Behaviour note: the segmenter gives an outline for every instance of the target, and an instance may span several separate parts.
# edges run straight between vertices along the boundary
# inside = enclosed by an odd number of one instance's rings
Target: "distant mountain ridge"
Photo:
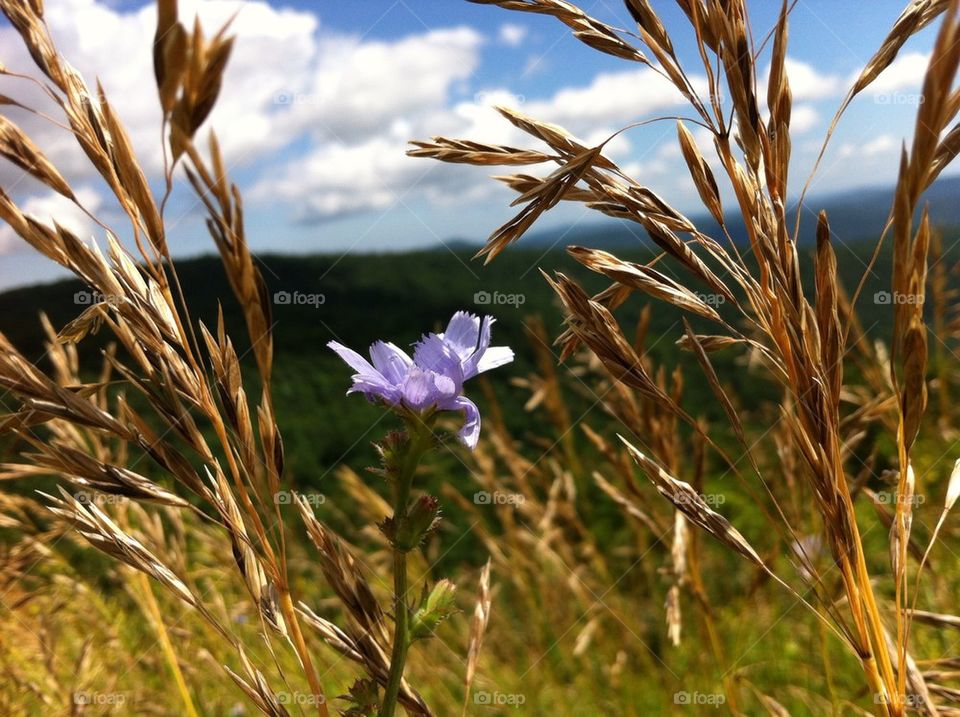
[[[882,230],[891,207],[894,187],[867,187],[804,200],[806,212],[801,219],[801,244],[815,240],[816,214],[821,210],[826,210],[834,237],[840,242],[857,242],[876,238]],[[645,232],[638,225],[612,219],[606,219],[570,229],[537,230],[529,233],[521,240],[529,247],[580,245],[609,249],[636,246],[639,238],[644,242],[648,241]],[[940,177],[925,194],[923,201],[929,204],[931,220],[934,226],[947,229],[960,228],[960,177]],[[723,235],[718,224],[708,213],[690,216],[699,229],[710,236],[717,237]],[[745,226],[739,215],[728,213],[727,228],[737,242],[746,242]],[[788,210],[792,221],[796,215],[796,205]]]

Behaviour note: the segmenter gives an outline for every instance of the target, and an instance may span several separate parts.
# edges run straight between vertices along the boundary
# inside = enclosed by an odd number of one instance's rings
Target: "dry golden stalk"
[[[18,127],[5,117],[0,117],[0,155],[22,169],[29,174],[69,199],[75,200],[75,195],[65,179],[25,134]]]
[[[501,165],[517,165],[538,164],[554,160],[554,156],[531,150],[521,150],[507,146],[486,144],[461,140],[455,140],[442,137],[434,137],[432,142],[412,142],[418,148],[407,152],[412,157],[434,158],[443,161],[454,163]]]
[[[591,17],[574,5],[564,0],[469,0],[474,3],[496,5],[506,9],[551,15],[569,27],[577,39],[596,50],[625,59],[649,64],[644,54],[620,38],[614,28]]]
[[[465,694],[463,714],[466,714],[471,688],[475,675],[485,632],[489,623],[492,600],[490,585],[491,561],[488,560],[481,573],[479,585],[479,594],[471,622],[466,671],[464,679],[464,690]]]
[[[854,506],[862,481],[850,482],[846,465],[857,447],[865,442],[869,423],[890,424],[889,407],[899,405],[900,484],[892,531],[896,607],[904,608],[913,496],[909,450],[917,436],[926,405],[926,335],[921,302],[896,302],[893,354],[869,347],[840,286],[827,218],[819,216],[814,300],[804,295],[797,244],[799,222],[791,236],[785,204],[790,162],[791,93],[786,72],[789,3],[782,3],[770,51],[770,78],[764,90],[769,119],[762,122],[757,82],[760,51],[753,44],[745,3],[681,2],[695,37],[711,96],[705,101],[692,92],[666,29],[650,2],[629,0],[626,4],[658,69],[685,96],[713,136],[716,153],[746,229],[755,264],[746,262],[729,235],[729,250],[697,230],[691,221],[624,173],[594,148],[593,154],[561,128],[501,109],[511,123],[551,147],[561,167],[543,181],[523,174],[500,179],[533,201],[518,218],[493,234],[484,252],[491,258],[516,239],[547,209],[560,200],[581,201],[599,212],[638,223],[671,259],[722,297],[746,328],[742,333],[687,285],[648,265],[626,263],[606,252],[572,247],[575,259],[616,282],[592,298],[562,273],[547,279],[564,303],[567,328],[558,340],[566,359],[582,342],[597,356],[615,380],[675,409],[676,416],[696,425],[646,370],[640,354],[624,337],[611,312],[637,290],[694,315],[716,321],[726,334],[700,338],[688,327],[682,345],[694,351],[740,442],[746,434],[707,359],[708,350],[748,345],[784,390],[782,421],[818,513],[824,536],[840,573],[845,612],[804,555],[800,572],[813,580],[819,606],[860,660],[880,713],[902,716],[908,704],[907,628],[899,618],[894,651],[888,644]],[[842,104],[826,140],[852,98],[867,88],[894,59],[909,38],[942,14],[940,32],[926,76],[911,152],[905,153],[890,223],[895,237],[893,291],[923,297],[931,226],[925,217],[916,231],[911,224],[921,194],[956,155],[960,144],[955,124],[960,97],[953,87],[960,55],[956,2],[918,0],[907,7]],[[691,499],[686,516],[758,564],[766,563],[692,497],[659,466],[666,457],[644,461],[645,470],[670,499]],[[702,203],[727,233],[718,180],[681,122],[677,138]],[[588,14],[565,1],[491,2],[508,9],[551,14],[575,29],[591,24]],[[854,328],[855,361],[865,365],[869,388],[844,386],[849,328]],[[767,513],[780,534],[802,545],[773,492],[764,481],[773,510]],[[756,477],[763,481],[760,467],[745,444]],[[733,115],[735,133],[728,128],[727,111]],[[470,162],[469,154],[458,154],[455,160]],[[712,267],[723,269],[723,281]]]
[[[272,351],[270,296],[247,247],[240,194],[229,182],[217,142],[211,135],[208,164],[192,141],[216,101],[232,42],[224,28],[208,39],[196,21],[189,31],[179,21],[174,0],[160,1],[153,61],[170,152],[165,174],[167,193],[156,200],[124,129],[101,87],[94,92],[58,52],[45,25],[41,4],[0,0],[0,6],[50,85],[50,93],[87,158],[112,191],[131,224],[138,255],[132,254],[107,230],[108,255],[58,226],[51,228],[24,214],[10,197],[0,192],[0,217],[29,244],[76,275],[102,297],[61,330],[52,349],[58,377],[54,380],[31,365],[4,337],[0,337],[0,384],[18,404],[18,410],[2,419],[5,432],[16,434],[35,450],[4,469],[11,478],[53,473],[80,492],[49,498],[52,510],[99,550],[160,582],[179,600],[197,610],[235,652],[243,669],[231,672],[240,688],[267,714],[286,714],[263,668],[254,665],[241,640],[191,586],[103,508],[80,499],[90,491],[191,510],[215,527],[229,541],[237,570],[261,626],[260,636],[273,654],[275,645],[293,649],[320,716],[330,713],[289,585],[284,520],[276,497],[283,479],[284,457],[271,397]],[[189,160],[188,179],[209,213],[208,225],[232,288],[242,308],[260,379],[260,403],[252,407],[241,379],[240,360],[220,315],[215,333],[200,324],[203,343],[198,343],[166,243],[163,209],[171,190],[174,169],[185,154]],[[11,122],[0,120],[0,154],[71,200],[74,194],[60,173]],[[109,351],[100,382],[81,385],[73,345],[100,328],[110,330],[123,352]],[[150,414],[142,414],[121,396],[108,401],[110,375],[142,394]],[[163,485],[124,464],[131,450],[143,450],[165,477]],[[119,453],[105,448],[106,439],[121,446]],[[423,704],[406,688],[407,702]],[[376,667],[385,673],[386,657]]]

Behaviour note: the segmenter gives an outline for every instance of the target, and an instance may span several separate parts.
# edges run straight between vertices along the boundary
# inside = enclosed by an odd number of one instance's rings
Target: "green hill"
[[[490,383],[505,407],[507,424],[519,435],[531,425],[522,408],[527,396],[510,385],[509,377],[527,375],[534,367],[526,326],[533,315],[542,317],[552,338],[563,329],[558,303],[537,269],[561,270],[583,281],[592,292],[606,287],[606,280],[581,268],[561,250],[543,251],[524,248],[522,243],[487,266],[471,259],[470,251],[433,250],[401,254],[293,257],[268,254],[260,257],[261,269],[274,297],[276,355],[275,392],[292,475],[298,483],[315,484],[338,463],[347,462],[359,468],[374,459],[370,443],[381,429],[370,430],[383,411],[355,396],[344,397],[351,371],[325,346],[333,338],[361,351],[376,338],[387,338],[403,346],[416,341],[422,332],[439,329],[455,310],[465,309],[494,315],[499,320],[494,330],[495,343],[512,345],[518,358]],[[58,328],[77,315],[90,296],[79,282],[65,281],[0,293],[0,329],[31,358],[43,361],[38,312],[45,311]],[[218,302],[222,300],[228,326],[245,352],[242,321],[217,258],[209,257],[178,262],[178,271],[195,319],[215,325]],[[661,303],[655,303],[649,341],[651,356],[668,366],[691,359],[673,344],[680,334],[679,313]],[[883,252],[859,307],[864,324],[880,337],[885,337],[891,307],[873,302],[874,293],[883,288],[890,275],[889,251]],[[734,393],[755,400],[776,395],[772,387],[759,386],[746,372],[722,369],[737,357],[723,351],[715,356],[718,371],[732,386]],[[843,280],[851,290],[863,271],[873,245],[863,242],[836,247]],[[617,312],[628,336],[647,298],[638,295]],[[104,336],[85,339],[80,348],[84,365],[95,370]],[[641,261],[653,256],[647,247],[619,251],[619,255]],[[688,371],[688,397],[704,389],[697,370]],[[697,404],[698,410],[721,416],[711,399]],[[807,255],[803,264],[809,280],[810,261]],[[479,386],[472,386],[472,395],[479,396]],[[585,410],[593,402],[583,397]]]

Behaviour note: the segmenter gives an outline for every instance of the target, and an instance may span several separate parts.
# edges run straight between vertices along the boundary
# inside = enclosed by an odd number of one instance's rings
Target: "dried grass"
[[[565,358],[582,344],[595,354],[617,382],[662,405],[698,432],[698,424],[653,379],[611,312],[636,291],[717,326],[716,334],[698,335],[689,324],[680,344],[694,352],[751,466],[750,482],[763,486],[757,502],[785,544],[799,546],[799,576],[816,599],[811,607],[838,632],[861,664],[878,712],[894,716],[917,710],[945,714],[953,710],[951,692],[926,685],[909,652],[910,625],[908,575],[919,581],[922,564],[910,570],[912,508],[917,488],[910,453],[920,430],[927,403],[927,328],[923,317],[931,227],[925,212],[917,227],[914,220],[921,195],[956,154],[958,42],[957,2],[912,2],[843,100],[823,147],[852,98],[869,86],[917,31],[937,20],[941,26],[925,79],[912,147],[904,152],[889,224],[895,245],[891,292],[921,299],[895,304],[890,356],[866,346],[852,307],[838,281],[834,242],[826,214],[819,214],[814,284],[804,288],[800,273],[799,221],[806,208],[798,208],[795,228],[787,211],[792,97],[785,67],[791,6],[784,2],[769,48],[755,45],[745,2],[720,3],[707,0],[681,3],[696,41],[708,87],[704,97],[694,91],[676,55],[668,31],[650,2],[626,0],[637,32],[616,31],[568,2],[491,0],[501,8],[552,15],[573,30],[575,36],[596,50],[650,65],[688,99],[697,123],[709,130],[734,208],[724,207],[719,183],[683,121],[678,122],[679,147],[704,207],[720,225],[725,243],[705,235],[687,218],[604,156],[602,146],[586,147],[562,129],[499,107],[509,122],[548,146],[555,169],[543,179],[524,174],[497,178],[518,192],[522,211],[491,235],[482,253],[490,259],[519,239],[542,213],[562,200],[582,202],[594,210],[639,224],[687,278],[679,281],[649,264],[626,262],[607,252],[580,247],[568,248],[577,261],[614,282],[605,292],[592,296],[560,272],[546,278],[564,303],[567,331],[557,339]],[[782,386],[784,435],[778,442],[782,461],[791,453],[790,474],[799,474],[791,490],[808,495],[841,580],[839,595],[807,555],[799,535],[804,521],[786,506],[775,466],[763,469],[708,358],[708,351],[745,345],[761,357],[770,378]],[[899,467],[890,537],[891,571],[871,573],[855,504],[859,482],[851,477],[850,452],[874,423],[892,431],[899,449]],[[651,458],[624,439],[644,474],[688,520],[787,585],[736,529],[702,500],[696,490],[664,469],[665,454]],[[489,164],[496,156],[464,140],[418,141],[412,155],[466,163]],[[728,233],[727,212],[739,214],[747,228],[750,262]],[[877,585],[892,589],[896,635],[887,633]],[[604,479],[600,484],[634,518],[650,527],[652,520]],[[869,388],[847,386],[846,365],[870,363]],[[728,310],[722,315],[699,298],[705,289],[725,298]],[[671,635],[678,636],[676,593],[667,599]],[[758,86],[759,64],[765,55],[772,66],[766,87]],[[537,151],[512,148],[501,155],[506,165]]]

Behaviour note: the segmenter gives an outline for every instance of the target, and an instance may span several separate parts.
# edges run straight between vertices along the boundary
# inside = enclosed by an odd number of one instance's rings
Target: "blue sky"
[[[592,52],[552,18],[452,0],[364,0],[360,2],[181,0],[181,16],[197,12],[210,29],[235,12],[237,44],[218,110],[209,121],[221,138],[232,177],[245,192],[250,241],[256,251],[308,252],[387,251],[437,244],[456,238],[482,239],[510,216],[511,193],[486,177],[496,171],[404,157],[406,140],[440,134],[533,146],[489,108],[498,102],[564,126],[587,141],[599,141],[629,122],[687,112],[642,66]],[[794,93],[794,193],[802,186],[829,121],[855,75],[879,45],[904,3],[882,0],[869,3],[801,0],[792,12],[789,74]],[[48,22],[63,52],[89,78],[99,75],[124,120],[148,171],[159,172],[159,126],[148,51],[155,12],[149,3],[102,0],[47,0]],[[895,65],[847,112],[813,187],[813,196],[893,181],[900,142],[911,134],[919,87],[934,33],[929,29],[911,41]],[[674,122],[661,122],[632,130],[608,148],[620,166],[683,210],[696,212],[696,196],[676,148]],[[69,136],[33,117],[14,115],[71,179],[90,208],[117,218],[108,196],[81,161]],[[80,212],[64,206],[13,168],[3,167],[0,180],[25,207],[44,220],[53,214],[85,231]],[[195,200],[180,191],[170,206],[173,242],[182,256],[211,250]],[[0,287],[51,277],[45,261],[32,257],[8,231],[0,234]],[[700,68],[688,23],[674,2],[654,2],[691,76]],[[622,28],[632,24],[620,1],[584,0],[582,7],[596,17]],[[9,26],[0,28],[0,62],[22,71],[31,67]],[[752,3],[754,34],[762,38],[774,24],[780,3],[762,0]],[[550,214],[541,226],[558,228],[592,220],[580,207],[564,207]],[[29,87],[5,79],[0,92],[42,103]],[[701,133],[696,138],[709,150],[709,138]]]

